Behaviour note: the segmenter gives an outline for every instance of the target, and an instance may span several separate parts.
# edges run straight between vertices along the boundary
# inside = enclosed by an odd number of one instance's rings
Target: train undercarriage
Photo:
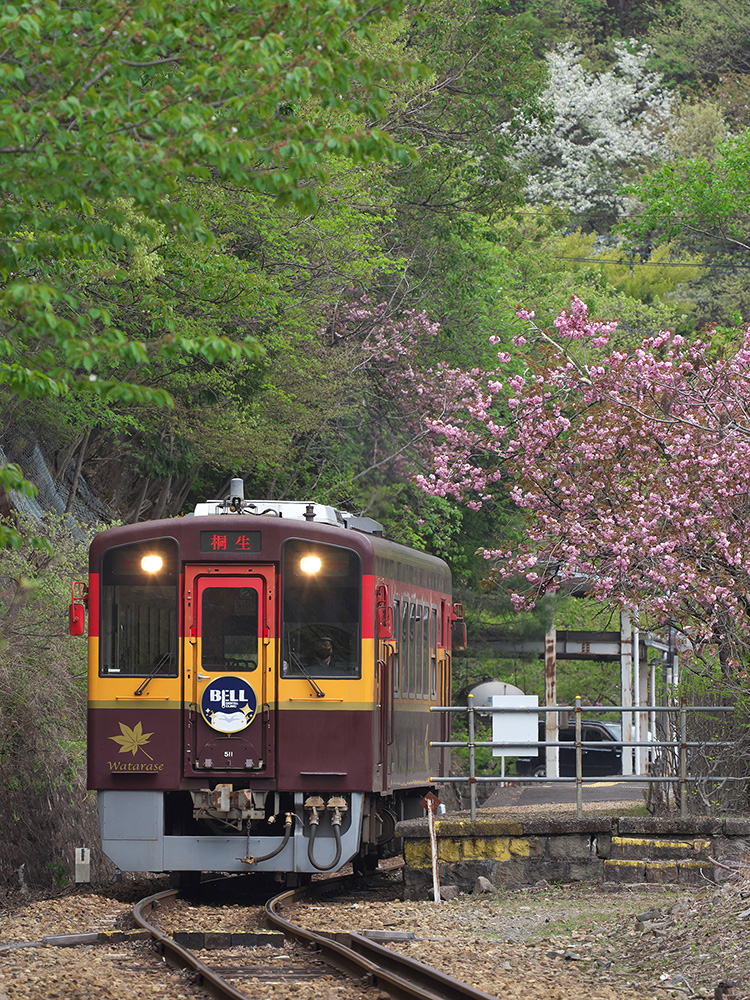
[[[133,871],[216,872],[276,872],[309,874],[336,870],[350,860],[359,871],[370,870],[393,842],[397,820],[422,815],[420,800],[425,790],[412,790],[387,797],[362,792],[348,793],[266,792],[235,788],[227,782],[210,789],[187,791],[101,791],[98,797],[103,850],[119,869]]]

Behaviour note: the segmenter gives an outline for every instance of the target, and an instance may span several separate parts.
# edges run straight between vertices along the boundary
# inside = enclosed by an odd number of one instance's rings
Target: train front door
[[[274,621],[274,572],[272,567],[252,567],[242,576],[242,567],[232,566],[207,571],[206,567],[193,567],[186,575],[186,638],[185,642],[186,772],[192,775],[216,771],[273,776],[275,769],[272,708],[276,700],[273,640],[271,634]]]

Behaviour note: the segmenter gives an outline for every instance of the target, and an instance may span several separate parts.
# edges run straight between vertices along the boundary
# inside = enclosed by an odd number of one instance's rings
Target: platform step
[[[687,860],[683,859],[662,860],[606,859],[603,865],[603,881],[621,883],[649,883],[685,885],[690,884],[704,884],[708,882],[714,882],[713,865],[706,859]]]
[[[640,836],[613,836],[611,842],[611,859],[659,861],[664,860],[685,860],[689,861],[706,860],[711,850],[711,840],[703,838],[660,838]]]

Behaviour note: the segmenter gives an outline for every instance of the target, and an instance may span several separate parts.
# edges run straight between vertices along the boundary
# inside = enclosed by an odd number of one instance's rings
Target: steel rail
[[[326,962],[350,976],[358,976],[368,986],[376,986],[397,1000],[497,1000],[497,998],[353,932],[348,933],[349,945],[301,927],[281,916],[280,909],[285,905],[323,892],[335,884],[350,881],[353,876],[343,876],[281,893],[266,903],[266,913],[269,921],[286,934],[317,953]]]
[[[133,909],[134,917],[137,924],[149,932],[154,939],[157,950],[172,968],[189,968],[196,974],[197,984],[218,1000],[248,1000],[247,995],[238,990],[202,962],[191,952],[184,948],[154,925],[146,918],[145,912],[149,907],[154,911],[162,902],[176,898],[179,894],[179,890],[167,890],[142,899]]]
[[[358,876],[347,875],[333,877],[281,893],[266,902],[265,911],[269,922],[339,971],[367,986],[377,986],[396,1000],[496,1000],[495,997],[353,932],[348,933],[348,944],[298,926],[281,915],[280,910],[285,905],[322,894],[345,885],[358,884]],[[187,968],[195,972],[197,984],[218,1000],[248,1000],[247,995],[230,984],[217,973],[153,924],[149,918],[160,905],[178,897],[179,890],[166,890],[145,898],[135,905],[133,912],[136,923],[151,935],[158,951],[169,965],[176,968]]]

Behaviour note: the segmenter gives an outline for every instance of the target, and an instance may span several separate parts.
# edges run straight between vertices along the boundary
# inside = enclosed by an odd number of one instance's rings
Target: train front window
[[[313,544],[295,539],[286,542],[283,549],[282,572],[283,603],[282,608],[282,677],[330,677],[353,678],[360,676],[360,652],[361,567],[358,555],[348,550],[321,544]]]
[[[162,538],[118,547],[105,552],[102,565],[100,657],[100,671],[101,675],[160,676],[177,676],[178,624],[178,548],[175,540]]]

